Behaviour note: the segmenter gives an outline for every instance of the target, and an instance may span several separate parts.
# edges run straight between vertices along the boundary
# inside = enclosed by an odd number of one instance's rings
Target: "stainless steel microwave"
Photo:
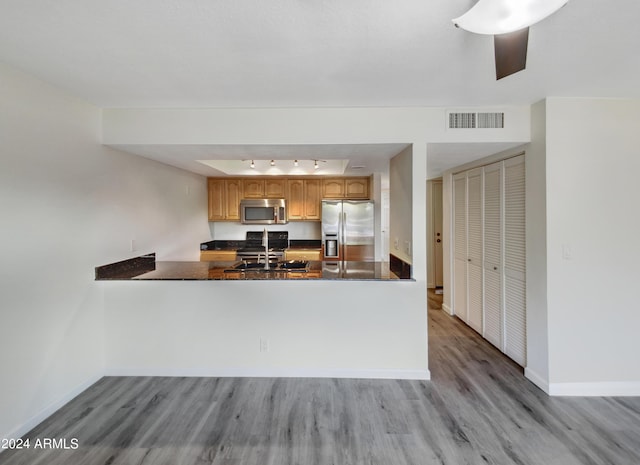
[[[241,223],[246,224],[287,224],[287,211],[285,199],[243,199],[240,203],[240,207]]]

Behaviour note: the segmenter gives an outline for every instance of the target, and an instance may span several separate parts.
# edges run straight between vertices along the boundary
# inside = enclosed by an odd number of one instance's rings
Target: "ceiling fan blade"
[[[498,80],[522,70],[526,68],[526,63],[529,27],[523,29],[509,33],[504,34],[494,35],[495,60],[496,70],[496,79]]]

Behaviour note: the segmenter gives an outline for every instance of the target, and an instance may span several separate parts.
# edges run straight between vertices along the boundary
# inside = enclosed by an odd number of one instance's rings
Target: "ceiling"
[[[476,0],[273,0],[261,2],[250,0],[44,0],[40,1],[0,0],[0,60],[100,107],[237,107],[490,106],[530,104],[547,96],[640,98],[640,59],[636,49],[640,41],[640,28],[636,27],[640,4],[637,0],[573,0],[555,14],[530,28],[527,70],[495,81],[492,38],[456,29],[450,20],[467,11]],[[161,159],[172,149],[153,152],[147,146],[147,157]]]
[[[360,175],[368,175],[375,172],[388,172],[388,163],[391,158],[406,148],[408,144],[347,144],[298,145],[141,145],[113,145],[114,148],[155,160],[206,176],[239,175],[249,174],[250,170],[240,171],[232,164],[222,165],[217,169],[200,160],[246,160],[247,167],[251,160],[260,161],[279,160],[275,168],[267,172],[271,174],[310,174],[325,175],[329,174]],[[311,170],[306,173],[294,168],[292,163],[287,168],[281,161],[288,160],[292,162],[296,159],[301,161],[320,160],[318,170]],[[322,163],[322,160],[340,162],[339,173],[332,163]],[[256,174],[261,174],[262,165],[258,163]]]

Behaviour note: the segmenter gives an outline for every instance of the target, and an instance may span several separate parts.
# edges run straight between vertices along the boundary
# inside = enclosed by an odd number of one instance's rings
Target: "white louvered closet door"
[[[468,291],[467,300],[468,317],[467,324],[482,334],[483,307],[482,298],[482,250],[483,246],[482,207],[482,168],[470,170],[467,174],[467,244],[468,251],[467,260],[467,285]]]
[[[502,248],[503,244],[502,199],[503,194],[502,181],[502,161],[484,167],[484,195],[483,199],[484,213],[483,233],[484,247],[484,274],[483,291],[484,313],[483,337],[503,351],[503,301],[502,297],[503,281]]]
[[[523,367],[526,363],[526,321],[525,280],[526,267],[525,248],[525,161],[523,155],[504,161],[504,271],[505,323],[504,352],[511,358]]]
[[[464,321],[468,321],[467,308],[467,203],[467,184],[466,173],[462,173],[454,176],[453,180],[454,208],[454,229],[453,233],[454,241],[454,277],[453,310],[454,314]]]

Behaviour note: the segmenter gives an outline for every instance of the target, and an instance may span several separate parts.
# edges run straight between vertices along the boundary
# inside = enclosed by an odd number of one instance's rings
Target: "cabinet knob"
[[[468,262],[471,262],[471,259],[469,257]]]
[[[493,268],[493,270],[497,270],[498,269],[495,265]]]

